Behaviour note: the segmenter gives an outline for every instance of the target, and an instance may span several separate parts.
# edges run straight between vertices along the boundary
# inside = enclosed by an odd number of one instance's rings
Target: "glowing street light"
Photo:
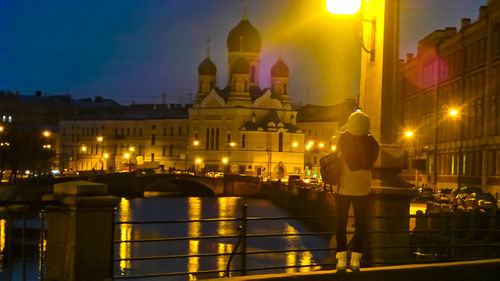
[[[129,151],[132,152],[136,151],[135,150],[135,148],[133,147],[129,147]]]
[[[104,141],[103,140],[103,138],[104,137],[101,136],[97,137],[97,141],[100,142]]]
[[[84,145],[82,145],[81,150],[82,151],[84,152],[87,151],[87,147]]]
[[[223,164],[227,164],[229,161],[230,160],[226,157],[224,157],[223,159],[222,157],[222,162]]]
[[[352,15],[356,13],[360,10],[361,6],[361,0],[327,0],[326,3],[326,9],[331,13],[337,15]]]
[[[200,158],[196,158],[195,161],[197,164],[201,164],[202,163],[202,159]]]
[[[194,140],[193,143],[194,146],[199,146],[200,143],[199,140]]]
[[[413,132],[411,131],[406,131],[405,134],[405,136],[409,138],[413,136]]]
[[[236,145],[236,143],[234,142],[230,142],[229,145],[231,147],[235,147]]]
[[[3,132],[4,128],[3,126],[0,126],[0,132]]]
[[[125,153],[124,156],[124,158],[129,159],[130,158],[130,154],[129,153]]]
[[[324,143],[319,143],[319,147],[322,148],[324,147]]]
[[[102,156],[106,159],[110,158],[109,157],[109,154],[106,153]]]
[[[331,148],[332,151],[335,151],[336,150],[336,146],[332,145]]]
[[[457,109],[452,109],[449,111],[449,115],[454,117],[458,115],[458,113],[459,113]]]
[[[298,147],[298,142],[293,142],[292,145],[294,147]]]
[[[42,132],[44,137],[50,137],[51,134],[50,131],[46,130]]]

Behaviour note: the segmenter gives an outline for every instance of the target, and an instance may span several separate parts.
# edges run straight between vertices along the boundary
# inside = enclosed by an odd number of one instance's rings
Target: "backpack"
[[[338,156],[337,152],[333,152],[325,156],[320,159],[320,172],[324,183],[332,185],[339,185],[340,177],[342,169],[342,159]]]

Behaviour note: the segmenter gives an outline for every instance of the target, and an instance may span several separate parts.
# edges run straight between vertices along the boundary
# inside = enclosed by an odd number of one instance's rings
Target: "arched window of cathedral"
[[[244,148],[246,147],[246,135],[244,134],[243,133],[241,143],[241,147]]]
[[[211,128],[211,132],[210,145],[210,149],[213,150],[214,150],[215,138],[215,129],[213,128]]]
[[[283,134],[281,131],[279,134],[279,152],[283,152]]]
[[[255,80],[256,70],[254,65],[251,66],[251,71],[250,80],[251,82],[255,82]]]
[[[206,150],[210,149],[209,148],[210,142],[210,130],[208,127],[206,130]]]
[[[215,149],[218,150],[219,148],[219,128],[216,129],[216,134],[215,139],[216,137],[215,144]]]

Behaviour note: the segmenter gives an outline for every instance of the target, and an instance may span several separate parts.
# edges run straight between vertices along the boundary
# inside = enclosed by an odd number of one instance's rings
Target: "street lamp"
[[[50,137],[51,135],[50,131],[46,130],[42,132],[43,136],[46,137]]]
[[[413,132],[411,131],[406,131],[405,134],[406,137],[409,138],[413,137]]]
[[[103,138],[104,137],[101,136],[97,137],[97,141],[100,142],[104,141],[103,140]]]
[[[130,152],[134,152],[135,150],[135,148],[131,146],[130,148],[129,146],[129,150]]]
[[[453,117],[458,116],[459,111],[456,109],[452,109],[449,111],[449,115]]]
[[[197,146],[195,147],[199,146],[200,143],[199,140],[194,140],[193,142],[193,146]]]
[[[326,3],[326,9],[331,13],[337,15],[352,15],[356,13],[360,10],[361,6],[361,0],[327,0]]]
[[[3,126],[0,126],[0,132],[3,132],[4,128]]]
[[[129,153],[125,153],[124,155],[124,159],[125,157],[128,161],[128,168],[130,174],[131,171],[131,154]]]

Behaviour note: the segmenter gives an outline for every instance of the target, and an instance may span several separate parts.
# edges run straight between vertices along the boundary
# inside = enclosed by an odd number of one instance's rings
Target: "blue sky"
[[[217,86],[224,87],[227,76],[227,54],[225,42],[227,34],[241,20],[243,3],[239,0],[82,0],[78,1],[56,0],[0,0],[0,89],[30,94],[39,89],[50,94],[68,93],[77,98],[99,96],[114,99],[124,104],[137,103],[162,103],[162,92],[167,96],[167,103],[187,103],[196,91],[197,66],[205,57],[205,38],[211,37],[211,56],[218,68]],[[290,93],[292,101],[317,104],[332,104],[356,95],[358,68],[354,62],[359,55],[356,49],[351,47],[355,42],[349,35],[353,31],[336,22],[326,26],[310,18],[309,7],[321,7],[323,1],[283,0],[249,0],[248,6],[249,19],[261,33],[263,41],[261,57],[261,87],[269,86],[269,70],[280,53],[290,68]],[[477,18],[479,6],[486,4],[486,0],[401,0],[401,43],[400,57],[415,51],[417,42],[435,29],[459,25],[462,17]]]

